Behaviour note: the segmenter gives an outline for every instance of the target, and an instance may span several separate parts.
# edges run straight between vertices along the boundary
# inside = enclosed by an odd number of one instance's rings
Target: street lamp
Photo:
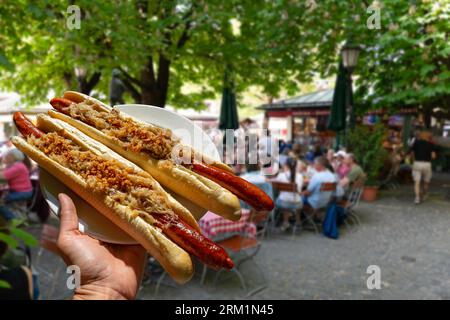
[[[348,91],[346,95],[346,101],[347,113],[349,117],[347,121],[349,128],[354,128],[355,124],[354,106],[353,106],[351,100],[350,102],[350,97],[352,93],[352,73],[357,64],[358,57],[361,50],[359,46],[351,44],[347,41],[344,46],[341,50],[343,65],[347,72],[347,89]]]
[[[341,51],[343,62],[344,67],[351,73],[355,67],[361,50],[359,46],[353,45],[348,42],[347,42],[341,50]]]

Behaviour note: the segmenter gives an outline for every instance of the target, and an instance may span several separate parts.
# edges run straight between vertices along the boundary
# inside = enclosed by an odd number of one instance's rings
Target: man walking
[[[411,147],[410,152],[414,153],[414,161],[412,169],[412,173],[414,182],[415,200],[415,204],[419,204],[422,200],[423,201],[427,198],[429,185],[432,175],[432,168],[431,161],[436,158],[436,153],[434,144],[431,141],[431,133],[426,131],[421,131],[418,136],[415,140]]]

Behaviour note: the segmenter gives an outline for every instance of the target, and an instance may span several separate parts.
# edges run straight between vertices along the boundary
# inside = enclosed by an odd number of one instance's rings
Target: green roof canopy
[[[303,108],[328,107],[332,106],[333,95],[334,89],[328,89],[326,90],[322,90],[307,94],[274,102],[270,104],[265,104],[257,107],[257,109],[268,110],[288,109]]]

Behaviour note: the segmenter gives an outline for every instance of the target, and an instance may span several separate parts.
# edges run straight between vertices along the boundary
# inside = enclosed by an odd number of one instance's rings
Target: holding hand
[[[142,246],[138,245],[120,245],[105,243],[80,232],[78,228],[78,219],[75,206],[71,198],[64,194],[59,194],[59,200],[61,205],[60,218],[60,229],[57,244],[63,258],[67,265],[76,265],[80,268],[81,276],[81,287],[76,289],[73,299],[134,299],[141,281],[145,264],[146,252]]]

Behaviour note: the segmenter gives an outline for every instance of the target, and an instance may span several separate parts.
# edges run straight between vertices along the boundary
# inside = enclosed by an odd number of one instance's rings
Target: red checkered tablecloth
[[[216,241],[225,239],[244,232],[247,232],[247,236],[251,237],[255,237],[257,231],[256,227],[253,223],[249,223],[248,221],[250,213],[250,210],[242,209],[242,215],[240,220],[236,221],[231,221],[224,218],[213,213],[208,211],[199,221],[199,225],[204,235],[211,239],[216,240]]]

